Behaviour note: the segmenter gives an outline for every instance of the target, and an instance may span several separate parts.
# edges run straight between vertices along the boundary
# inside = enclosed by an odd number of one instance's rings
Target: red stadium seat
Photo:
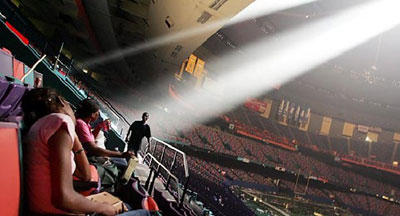
[[[145,209],[152,212],[156,212],[159,211],[159,208],[156,202],[151,196],[149,196],[145,197],[142,201],[142,205],[143,209]]]
[[[13,59],[13,77],[14,77],[20,80],[24,75],[24,64],[21,62],[15,59]]]
[[[0,122],[0,150],[2,154],[0,161],[2,165],[2,171],[3,175],[0,179],[0,215],[6,215],[8,216],[19,215],[20,200],[21,188],[21,170],[20,155],[19,132],[18,125],[14,123]]]

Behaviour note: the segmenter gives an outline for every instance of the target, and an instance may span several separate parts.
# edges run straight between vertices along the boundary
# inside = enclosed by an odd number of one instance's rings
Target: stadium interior
[[[139,159],[131,177],[118,178],[115,189],[108,191],[135,209],[147,209],[154,215],[202,216],[207,215],[234,216],[345,215],[400,216],[400,94],[396,93],[400,88],[400,60],[400,17],[398,0],[0,0],[0,145],[3,170],[0,182],[0,215],[36,215],[27,208],[23,146],[24,124],[21,103],[24,94],[36,88],[49,87],[57,90],[74,108],[85,98],[95,99],[100,104],[100,119],[112,122],[109,131],[105,132],[105,149],[127,152],[126,137],[132,122],[141,119],[143,112],[148,112],[152,138],[149,143],[143,138]],[[158,208],[149,207],[149,198],[153,198]]]

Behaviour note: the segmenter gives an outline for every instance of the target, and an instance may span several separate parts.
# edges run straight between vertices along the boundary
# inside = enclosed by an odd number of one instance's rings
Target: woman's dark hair
[[[96,112],[99,111],[100,107],[96,100],[92,99],[86,99],[82,101],[77,105],[76,114],[76,116],[80,118],[86,118],[92,116],[90,115]]]
[[[49,114],[58,112],[59,107],[63,105],[60,99],[62,97],[56,90],[49,88],[37,88],[26,92],[22,99],[21,106],[24,114],[23,118],[24,124],[24,128],[27,132],[31,126],[39,119]]]

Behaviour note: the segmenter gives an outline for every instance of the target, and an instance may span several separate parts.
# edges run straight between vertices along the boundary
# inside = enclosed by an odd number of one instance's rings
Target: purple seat
[[[0,103],[0,117],[4,117],[8,115],[18,104],[20,101],[26,90],[26,87],[17,84],[11,83],[9,89],[6,94],[2,99]]]
[[[6,92],[9,86],[9,82],[1,78],[0,79],[0,100],[2,99]]]
[[[16,107],[9,113],[9,116],[22,116],[21,99],[20,101]]]
[[[6,76],[13,76],[13,61],[12,56],[0,50],[0,63],[1,67],[0,69],[0,73],[5,75]]]

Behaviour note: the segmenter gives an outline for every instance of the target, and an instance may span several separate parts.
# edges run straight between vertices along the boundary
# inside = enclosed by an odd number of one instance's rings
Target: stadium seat
[[[156,202],[151,196],[149,196],[145,197],[142,201],[142,208],[152,212],[158,212],[159,210],[159,208]]]
[[[17,105],[9,114],[9,116],[14,116],[12,117],[18,116],[22,116],[22,115],[21,100]]]
[[[31,86],[35,85],[34,84],[34,74],[33,72],[31,73],[25,78],[24,82]],[[24,74],[26,74],[30,69],[26,64],[24,67]]]
[[[128,184],[124,185],[123,184],[121,189],[120,187],[119,195],[120,193],[120,198],[126,202],[134,209],[141,209],[142,207],[142,203],[143,199],[147,197],[147,192],[140,184],[139,180],[134,178],[131,178]]]
[[[175,200],[173,198],[172,200],[166,197],[165,196],[163,192],[164,191],[154,190],[154,198],[157,202],[158,203],[160,208],[165,215],[171,215],[184,216],[184,214],[177,209],[176,204]],[[173,204],[174,202],[175,204]]]
[[[0,122],[0,151],[2,152],[2,156],[0,160],[3,165],[2,172],[5,176],[0,179],[0,215],[19,215],[20,200],[21,188],[21,175],[20,150],[19,134],[18,125],[14,123]]]
[[[13,77],[18,78],[16,79],[21,79],[24,75],[24,65],[23,63],[19,61],[14,58],[13,61]]]
[[[0,100],[2,99],[6,92],[9,86],[9,82],[1,78],[0,79]]]
[[[10,113],[18,104],[24,94],[26,90],[26,87],[13,83],[11,83],[8,90],[5,95],[0,102],[0,117],[6,117],[6,115]]]
[[[12,56],[8,54],[3,51],[0,51],[0,64],[1,66],[0,73],[6,76],[13,76],[13,61]]]

